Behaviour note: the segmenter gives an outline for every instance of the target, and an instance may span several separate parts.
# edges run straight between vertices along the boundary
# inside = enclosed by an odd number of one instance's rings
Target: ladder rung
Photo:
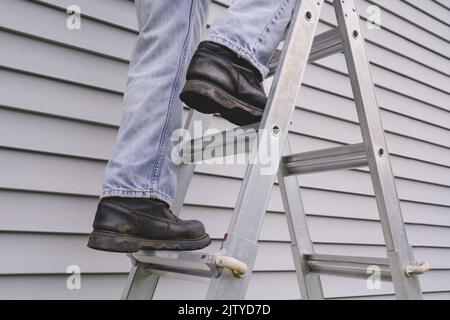
[[[211,270],[193,269],[195,268],[178,267],[167,265],[149,264],[145,264],[145,268],[146,268],[151,272],[156,274],[160,276],[182,278],[186,280],[198,280],[199,277],[204,278],[210,278],[214,276],[214,274]]]
[[[315,37],[311,51],[309,59],[310,63],[315,61],[329,56],[343,51],[343,47],[342,43],[339,29],[335,28],[318,35]]]
[[[210,278],[219,276],[223,268],[229,269],[236,277],[243,277],[247,271],[247,266],[240,261],[226,255],[224,250],[214,253],[201,252],[183,251],[149,250],[130,254],[131,259],[136,263],[142,263],[148,266],[148,268],[155,272],[159,272],[165,274],[169,273],[182,274],[193,276],[207,277]]]
[[[151,270],[162,271],[207,277],[212,277],[213,271],[218,271],[213,262],[214,255],[208,253],[202,252],[176,251],[154,250],[149,251],[141,251],[131,254],[131,258],[140,263],[148,264]]]
[[[336,28],[330,30],[316,36],[314,40],[309,59],[309,63],[325,58],[329,56],[343,51],[342,43],[339,30]],[[276,71],[281,55],[282,50],[277,50],[274,55],[269,65],[269,76],[273,75]]]
[[[335,170],[340,169],[349,169],[364,166],[368,164],[365,145],[362,142],[361,144],[349,145],[338,147],[296,154],[284,157],[283,162],[287,170],[286,176]]]
[[[183,145],[182,163],[194,163],[215,158],[223,158],[227,156],[248,152],[256,138],[259,127],[259,122],[248,126],[240,127],[207,135],[187,141]]]
[[[313,254],[311,255],[304,255],[307,263],[312,272],[316,273],[337,275],[353,277],[358,277],[367,278],[374,271],[367,268],[374,266],[379,268],[381,278],[387,280],[391,280],[391,274],[388,259],[384,258],[357,257],[349,256],[328,255],[320,254]]]

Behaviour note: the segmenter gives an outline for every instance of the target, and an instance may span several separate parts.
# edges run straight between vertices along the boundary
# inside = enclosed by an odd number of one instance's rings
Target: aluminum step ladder
[[[269,174],[262,174],[263,164],[257,159],[248,165],[230,224],[219,252],[141,251],[130,255],[133,265],[122,299],[152,299],[160,276],[173,276],[191,279],[200,277],[210,279],[206,299],[243,299],[250,281],[258,249],[257,242],[272,188],[277,177],[281,192],[291,239],[291,246],[302,299],[324,299],[320,274],[326,274],[367,278],[367,268],[374,265],[379,267],[382,279],[392,279],[397,299],[422,299],[421,289],[417,276],[429,270],[428,263],[419,263],[414,259],[412,248],[408,242],[387,148],[356,6],[355,0],[334,0],[334,7],[338,23],[338,27],[314,37],[324,0],[304,0],[297,3],[284,46],[271,65],[276,71],[263,119],[259,124],[240,129],[234,129],[191,142],[183,151],[183,163],[178,179],[179,185],[172,209],[175,214],[180,213],[194,171],[196,154],[215,155],[205,149],[218,147],[213,144],[205,145],[204,141],[217,141],[222,144],[221,137],[226,134],[235,138],[231,142],[243,140],[242,134],[253,127],[258,133],[267,132],[278,144],[277,170]],[[387,258],[375,258],[316,254],[309,234],[297,176],[303,174],[368,166],[369,167],[387,250]],[[307,64],[343,51],[346,59],[363,139],[363,143],[297,154],[291,154],[287,135],[296,100]],[[213,117],[191,111],[186,122],[185,129],[192,133],[195,121],[202,121],[202,127],[205,131]],[[254,137],[251,150],[260,150],[267,141]]]

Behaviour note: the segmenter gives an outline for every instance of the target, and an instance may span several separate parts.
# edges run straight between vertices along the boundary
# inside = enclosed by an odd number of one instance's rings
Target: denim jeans
[[[125,93],[121,124],[117,138],[117,147],[105,170],[102,197],[130,197],[155,198],[171,204],[176,190],[178,166],[171,160],[171,152],[176,142],[172,141],[171,136],[174,131],[182,126],[182,105],[179,95],[184,85],[186,70],[199,42],[203,37],[211,0],[135,0],[140,33],[131,60]],[[220,19],[212,25],[205,39],[226,46],[251,63],[257,68],[263,77],[267,76],[268,70],[267,65],[280,42],[291,17],[296,0],[236,0]]]

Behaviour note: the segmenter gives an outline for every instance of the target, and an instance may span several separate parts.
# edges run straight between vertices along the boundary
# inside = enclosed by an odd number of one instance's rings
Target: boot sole
[[[261,121],[263,111],[241,100],[237,99],[219,87],[211,83],[200,80],[188,80],[180,96],[181,100],[189,107],[202,113],[209,114],[218,113],[225,119],[236,125],[243,126],[253,124]]]
[[[202,237],[198,239],[180,240],[149,240],[111,232],[95,231],[90,235],[87,247],[97,250],[113,252],[118,252],[131,253],[143,250],[196,250],[201,249],[209,245],[212,242],[207,233]]]

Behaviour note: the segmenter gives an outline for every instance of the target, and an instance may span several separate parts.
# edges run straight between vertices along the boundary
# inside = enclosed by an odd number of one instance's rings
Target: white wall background
[[[123,255],[94,252],[86,247],[105,165],[114,148],[128,63],[137,33],[134,3],[128,0],[0,0],[0,298],[85,299],[119,299],[129,268],[129,260]],[[417,257],[430,263],[433,269],[420,279],[426,298],[450,299],[450,47],[450,0],[358,0],[370,59],[408,234]],[[363,169],[303,176],[301,184],[312,237],[319,252],[384,257],[383,240],[367,169]],[[296,152],[361,141],[343,55],[328,58],[309,66],[299,98],[290,139]],[[275,185],[262,232],[256,268],[247,298],[289,299],[299,297],[279,190]],[[182,216],[202,219],[218,245],[233,209],[244,167],[228,166],[198,166]],[[391,283],[383,283],[381,290],[367,290],[365,281],[323,276],[325,294],[329,298],[392,298],[393,289]],[[206,285],[176,280],[161,280],[157,298],[202,298]],[[66,6],[78,3],[84,15],[81,30],[71,31],[66,28]],[[369,31],[364,22],[367,7],[374,4],[382,8],[382,29]],[[66,267],[74,264],[80,266],[83,273],[81,290],[66,290]],[[332,7],[328,0],[319,28],[320,33],[336,25]],[[218,1],[213,4],[210,21],[218,17],[226,8]],[[216,119],[213,125],[220,128],[228,126],[222,119]]]

